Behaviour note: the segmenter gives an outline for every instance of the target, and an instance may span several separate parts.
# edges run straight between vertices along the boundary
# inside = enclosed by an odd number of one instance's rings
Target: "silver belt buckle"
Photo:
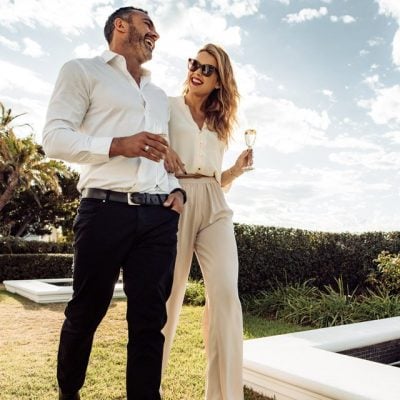
[[[137,206],[141,206],[140,205],[139,203],[135,203],[135,202],[131,200],[131,196],[133,193],[128,192],[127,195],[127,200],[129,205]]]

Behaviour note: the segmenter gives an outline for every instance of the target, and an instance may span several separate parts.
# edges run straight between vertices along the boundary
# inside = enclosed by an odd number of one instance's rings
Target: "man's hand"
[[[163,204],[164,207],[169,207],[173,210],[180,214],[182,213],[184,205],[184,199],[183,195],[180,191],[176,191],[176,192],[169,194],[168,198],[167,199]]]
[[[154,134],[147,132],[141,132],[130,136],[124,137],[113,138],[110,149],[109,154],[110,157],[120,156],[129,157],[144,157],[156,162],[160,161],[166,157],[168,150],[168,142],[160,135]]]
[[[167,172],[174,173],[178,175],[186,174],[185,164],[182,161],[178,155],[173,149],[169,148],[167,154],[167,155],[164,161],[165,168]]]

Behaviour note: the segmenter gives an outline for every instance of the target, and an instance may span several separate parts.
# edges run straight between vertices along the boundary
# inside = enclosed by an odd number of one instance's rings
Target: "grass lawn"
[[[0,285],[0,400],[55,400],[57,396],[57,385],[55,376],[57,347],[65,304],[40,305],[20,297],[8,293]],[[85,385],[81,392],[83,400],[125,400],[125,372],[127,328],[125,320],[126,300],[114,300],[96,335]],[[202,307],[185,306],[181,318],[169,365],[163,384],[164,400],[203,400],[204,394],[205,360],[201,332]],[[244,326],[245,338],[252,338],[283,333],[302,329],[298,327],[274,321],[268,321],[245,315]],[[267,399],[246,389],[245,400],[258,400]]]

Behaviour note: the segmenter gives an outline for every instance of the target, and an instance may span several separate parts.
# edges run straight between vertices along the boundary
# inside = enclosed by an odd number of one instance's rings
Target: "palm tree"
[[[16,190],[29,190],[34,187],[42,192],[52,190],[59,193],[60,188],[57,174],[62,175],[69,174],[66,167],[62,162],[51,160],[47,160],[41,146],[36,143],[32,135],[22,138],[18,138],[15,133],[11,124],[18,116],[13,116],[10,108],[8,111],[0,101],[0,206],[0,212],[12,198]]]

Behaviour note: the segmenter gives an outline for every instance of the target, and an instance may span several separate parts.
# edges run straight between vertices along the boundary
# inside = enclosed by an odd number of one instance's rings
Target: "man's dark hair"
[[[110,43],[112,39],[113,35],[114,27],[114,22],[116,18],[121,18],[125,20],[129,20],[129,17],[131,13],[137,11],[142,12],[146,14],[148,14],[148,12],[142,9],[134,7],[128,6],[130,7],[122,7],[113,12],[108,18],[104,27],[104,35],[108,43]]]

